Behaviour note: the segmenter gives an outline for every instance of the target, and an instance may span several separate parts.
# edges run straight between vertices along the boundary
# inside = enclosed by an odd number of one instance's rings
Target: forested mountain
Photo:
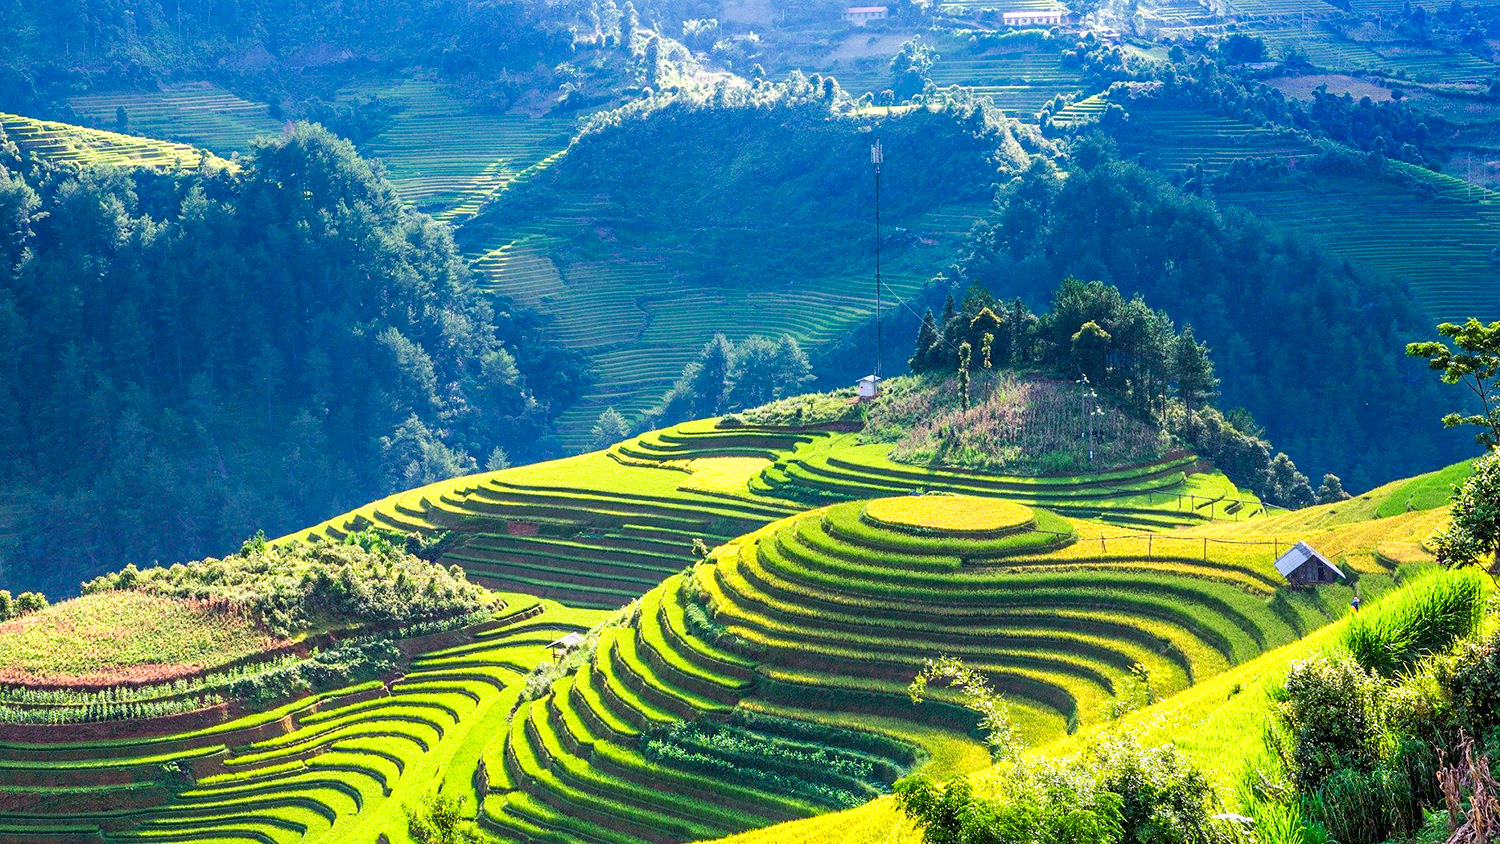
[[[0,421],[5,483],[26,513],[13,524],[20,535],[6,556],[11,582],[67,589],[83,570],[98,571],[130,561],[176,560],[220,551],[260,528],[278,531],[321,519],[333,510],[430,480],[548,453],[546,423],[576,398],[583,379],[576,356],[551,343],[535,315],[477,294],[447,228],[399,203],[388,184],[348,145],[318,127],[299,126],[282,138],[262,143],[239,170],[167,175],[144,171],[62,170],[21,158],[9,147],[0,168],[0,342],[6,364],[0,372]]]

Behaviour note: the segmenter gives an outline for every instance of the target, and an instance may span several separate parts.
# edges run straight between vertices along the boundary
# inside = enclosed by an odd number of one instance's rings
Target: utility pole
[[[871,147],[871,160],[874,167],[875,183],[875,265],[876,309],[875,315],[876,323],[876,352],[873,373],[878,380],[881,372],[882,348],[882,329],[881,318],[882,304],[880,252],[881,248],[880,203],[880,179],[883,160],[883,150],[880,142],[877,140]]]

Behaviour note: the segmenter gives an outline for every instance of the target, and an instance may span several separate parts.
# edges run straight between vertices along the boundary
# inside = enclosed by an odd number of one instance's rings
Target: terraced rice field
[[[1135,107],[1130,110],[1130,140],[1122,145],[1125,151],[1139,156],[1143,164],[1167,172],[1177,171],[1200,164],[1210,173],[1222,172],[1237,160],[1266,158],[1293,159],[1306,157],[1315,153],[1315,148],[1299,139],[1234,119],[1183,108]]]
[[[1334,71],[1343,71],[1377,67],[1383,58],[1368,46],[1344,40],[1315,26],[1297,27],[1258,29],[1253,32],[1266,43],[1268,53],[1273,57],[1283,56],[1286,50],[1293,47],[1302,50],[1316,67]]]
[[[1060,128],[1079,128],[1097,122],[1101,117],[1108,106],[1107,102],[1100,94],[1095,94],[1076,101],[1068,105],[1053,115],[1051,124]]]
[[[999,498],[1048,507],[1075,517],[1100,517],[1116,525],[1155,529],[1259,516],[1263,506],[1219,474],[1193,472],[1193,458],[1176,458],[1158,465],[1087,477],[1042,479],[1002,477],[932,470],[893,463],[883,456],[889,445],[860,446],[852,434],[767,428],[724,429],[707,420],[649,433],[602,452],[442,482],[383,499],[284,539],[335,538],[371,525],[400,532],[449,530],[463,537],[439,562],[462,565],[471,579],[502,591],[536,594],[579,606],[614,608],[626,603],[695,560],[692,540],[699,539],[711,547],[818,503],[924,491],[943,491]]]
[[[205,151],[186,145],[9,114],[0,112],[0,130],[23,151],[56,163],[84,166],[142,167],[167,170],[180,169],[196,169],[206,156],[210,166],[231,168],[236,166]]]
[[[1059,94],[1073,94],[1080,90],[1082,82],[1077,70],[1064,67],[1057,52],[1023,52],[973,56],[946,56],[936,63],[930,76],[939,88],[955,85],[971,88],[982,97],[987,97],[1008,115],[1027,122],[1034,122],[1036,114],[1044,104]]]
[[[1175,691],[1294,638],[1328,620],[1312,601],[1280,597],[1269,564],[1157,552],[1153,557],[1091,551],[1091,528],[1038,511],[1029,520],[983,537],[910,529],[889,512],[869,519],[864,502],[850,502],[784,519],[716,551],[710,560],[646,593],[632,624],[605,632],[591,658],[542,697],[523,705],[503,742],[509,790],[485,801],[485,824],[518,841],[673,840],[704,838],[807,812],[809,808],[759,787],[744,773],[731,778],[641,755],[640,740],[677,724],[732,719],[744,711],[832,721],[875,714],[877,730],[941,756],[943,743],[962,742],[963,714],[945,697],[916,709],[905,695],[906,682],[936,653],[959,655],[982,669],[1007,696],[1027,737],[1036,742],[1103,719],[1116,683],[1133,665],[1145,666],[1162,691]],[[892,750],[883,759],[896,774],[904,761]],[[903,498],[887,511],[920,499]]]
[[[341,90],[340,98],[375,96],[397,108],[389,128],[361,146],[361,154],[381,160],[402,199],[437,217],[457,222],[476,214],[481,204],[531,167],[542,166],[567,146],[572,133],[571,120],[529,117],[521,114],[482,114],[435,82],[414,77],[397,80],[379,80]]]
[[[547,223],[496,238],[502,244],[472,261],[485,288],[554,315],[553,333],[590,356],[598,379],[595,389],[556,422],[564,445],[577,450],[587,446],[590,428],[601,412],[611,406],[630,419],[653,406],[714,333],[738,340],[750,334],[791,335],[807,348],[831,341],[873,314],[873,271],[788,280],[783,287],[751,289],[705,287],[671,277],[661,263],[636,261],[558,263],[553,254],[555,245],[598,219],[610,220],[611,210],[602,204],[557,209]],[[899,307],[892,297],[913,297],[931,279],[930,272],[988,210],[986,206],[956,205],[930,212],[903,225],[934,244],[913,246],[885,256],[883,273],[888,306]]]
[[[1453,177],[1394,163],[1394,176],[1365,178],[1319,177],[1302,186],[1248,191],[1220,191],[1219,199],[1245,208],[1274,223],[1319,242],[1334,256],[1348,261],[1358,271],[1377,273],[1409,282],[1419,301],[1435,319],[1461,322],[1471,315],[1487,321],[1500,319],[1500,269],[1490,260],[1490,253],[1500,242],[1500,195]]]
[[[141,723],[93,732],[39,727],[20,735],[14,727],[0,746],[0,777],[7,784],[0,801],[0,838],[9,842],[121,842],[218,841],[280,843],[405,840],[404,805],[414,805],[438,784],[475,808],[474,775],[487,740],[503,731],[521,677],[547,654],[546,644],[561,635],[591,627],[601,614],[540,604],[521,597],[502,612],[502,617],[459,636],[451,634],[407,642],[413,648],[432,647],[414,657],[404,676],[331,691],[221,723],[174,729],[164,722],[148,734]]]
[[[1331,16],[1340,10],[1322,0],[1225,0],[1229,13],[1237,17],[1250,19],[1284,17],[1300,18],[1304,15],[1311,17]]]
[[[158,92],[117,92],[73,97],[67,101],[75,111],[89,119],[94,125],[114,126],[118,108],[125,108],[130,131],[157,138],[172,139],[205,148],[226,157],[235,152],[248,152],[255,137],[279,135],[283,123],[271,117],[267,104],[247,101],[211,83],[192,83],[167,87]]]

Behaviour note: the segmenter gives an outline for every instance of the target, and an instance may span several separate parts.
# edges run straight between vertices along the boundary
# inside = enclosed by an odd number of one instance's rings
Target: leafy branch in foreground
[[[1500,575],[1500,453],[1493,452],[1475,461],[1473,474],[1455,491],[1450,507],[1451,524],[1434,535],[1432,542],[1438,561],[1449,567],[1480,565],[1482,560],[1489,558],[1487,569],[1492,576]]]
[[[1471,317],[1465,324],[1443,323],[1437,326],[1437,333],[1454,341],[1456,350],[1441,341],[1427,341],[1408,344],[1406,348],[1408,356],[1428,358],[1430,368],[1441,373],[1441,379],[1448,384],[1463,384],[1474,394],[1483,413],[1475,414],[1448,413],[1442,420],[1445,427],[1452,428],[1467,424],[1483,428],[1475,440],[1489,449],[1500,447],[1500,367],[1500,320],[1486,325]]]

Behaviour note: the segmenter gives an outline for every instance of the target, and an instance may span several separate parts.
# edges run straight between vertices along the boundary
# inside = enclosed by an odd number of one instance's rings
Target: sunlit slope
[[[833,505],[783,520],[716,550],[710,559],[646,594],[632,623],[604,632],[591,659],[537,700],[524,704],[503,745],[510,790],[486,803],[486,822],[515,840],[680,840],[747,828],[811,809],[774,791],[758,793],[748,774],[719,778],[669,756],[648,758],[641,748],[680,722],[733,719],[746,708],[829,724],[875,716],[908,726],[891,732],[920,746],[967,723],[950,701],[915,709],[904,690],[927,658],[958,655],[983,670],[1010,699],[1026,737],[1040,743],[1106,720],[1116,683],[1136,665],[1146,668],[1160,692],[1177,691],[1317,629],[1336,615],[1319,598],[1281,590],[1271,568],[1272,549],[1211,543],[1206,559],[1197,552],[1202,541],[1147,550],[1147,533],[1077,521],[991,498],[907,497]]]
[[[1261,504],[1217,472],[1202,472],[1189,455],[1153,465],[1088,476],[1028,478],[933,470],[894,463],[884,456],[888,445],[860,445],[856,434],[832,430],[722,427],[717,420],[704,420],[642,435],[602,452],[447,481],[387,497],[286,538],[334,538],[368,526],[403,532],[453,533],[440,562],[464,566],[470,577],[491,587],[553,597],[575,606],[618,607],[695,560],[695,539],[710,548],[792,513],[835,501],[920,492],[949,492],[1005,499],[1048,507],[1071,517],[1100,517],[1123,528],[1160,529],[1218,519],[1241,520],[1261,514]]]
[[[1318,598],[1339,620],[1195,684],[1148,707],[1125,715],[1117,724],[1148,744],[1175,743],[1215,784],[1233,806],[1233,787],[1247,756],[1259,752],[1263,721],[1268,713],[1270,689],[1281,682],[1288,664],[1326,647],[1342,628],[1347,611],[1338,601],[1349,591],[1338,589]],[[1414,491],[1455,482],[1467,474],[1468,464],[1459,464],[1439,472],[1397,481],[1350,500],[1237,524],[1217,524],[1184,531],[1185,535],[1216,534],[1221,538],[1259,541],[1271,535],[1305,539],[1355,576],[1362,596],[1372,599],[1391,587],[1396,561],[1382,566],[1382,574],[1361,574],[1357,561],[1381,559],[1379,549],[1397,544],[1408,552],[1399,563],[1401,571],[1412,571],[1432,562],[1422,542],[1444,523],[1444,499],[1428,496],[1420,500],[1426,509],[1404,510]],[[918,844],[922,837],[899,813],[892,799],[886,796],[854,809],[753,831],[723,839],[723,844]],[[1115,728],[1114,724],[1102,724],[1036,746],[1039,752],[1062,755],[1078,751],[1094,730]],[[1376,512],[1399,500],[1404,511],[1384,518]]]
[[[0,743],[0,839],[10,842],[232,841],[265,844],[390,840],[406,841],[404,806],[416,804],[436,783],[474,805],[472,782],[486,740],[503,729],[522,675],[547,655],[546,644],[561,635],[583,630],[595,623],[600,613],[537,603],[519,595],[495,620],[467,632],[407,641],[415,652],[402,676],[317,694],[219,723],[207,716],[168,720],[31,728]]]
[[[168,170],[195,169],[204,163],[216,168],[236,166],[207,152],[185,144],[175,143],[9,114],[0,113],[0,130],[22,150],[54,163],[88,166],[144,167]]]

